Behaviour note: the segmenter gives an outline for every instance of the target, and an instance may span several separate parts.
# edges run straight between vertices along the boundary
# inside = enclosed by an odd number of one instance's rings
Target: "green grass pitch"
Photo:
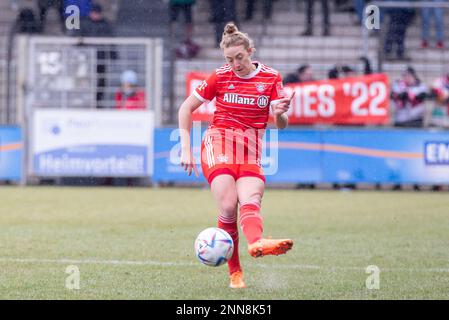
[[[293,249],[286,255],[253,259],[246,252],[246,241],[241,233],[240,250],[247,288],[242,290],[229,290],[227,267],[208,267],[199,263],[193,253],[193,243],[196,236],[203,228],[216,225],[217,210],[209,190],[180,188],[166,189],[136,188],[0,187],[0,299],[253,299],[449,299],[449,198],[447,193],[354,191],[350,192],[324,191],[267,190],[262,205],[266,236],[292,238],[295,242]],[[76,265],[80,273],[80,290],[66,289],[66,267]],[[370,275],[365,269],[369,264],[379,267],[379,289],[368,289],[365,282]]]

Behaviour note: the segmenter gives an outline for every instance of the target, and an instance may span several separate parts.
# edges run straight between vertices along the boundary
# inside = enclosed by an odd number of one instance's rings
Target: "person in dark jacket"
[[[284,79],[283,84],[295,83],[299,83],[311,81],[314,81],[313,72],[311,66],[307,64],[303,64],[305,65],[301,65],[297,70],[296,73],[291,73],[287,75]]]
[[[112,37],[114,33],[113,27],[109,21],[104,17],[101,5],[94,3],[92,6],[88,16],[80,21],[80,30],[70,30],[69,35],[81,37]],[[104,104],[105,88],[107,85],[107,81],[106,77],[108,60],[113,60],[117,59],[117,52],[109,47],[105,49],[99,46],[97,49],[97,92],[96,96],[97,104],[97,108],[102,108],[109,107]]]
[[[87,37],[112,37],[114,34],[113,27],[109,21],[104,17],[103,12],[101,5],[93,3],[90,11],[87,17],[81,19],[79,32],[76,36]]]
[[[211,22],[214,23],[215,31],[215,36],[216,46],[219,47],[224,27],[228,22],[233,22],[237,24],[236,4],[236,0],[210,0],[211,14]]]
[[[38,0],[38,4],[40,21],[40,31],[43,32],[45,28],[46,17],[48,11],[51,7],[55,7],[58,12],[58,14],[61,24],[61,28],[64,29],[64,23],[65,19],[63,11],[63,1],[61,0]]]
[[[411,23],[415,15],[415,10],[411,8],[387,8],[386,13],[390,18],[389,25],[385,41],[384,49],[384,53],[387,60],[394,60],[395,58],[398,60],[411,60],[405,54],[405,44],[406,33],[407,29]],[[396,45],[396,57],[393,56],[393,46]],[[404,0],[397,0],[402,1]]]
[[[262,2],[263,8],[263,14],[264,20],[270,20],[272,16],[272,14],[273,0],[261,0],[263,1],[255,0],[246,0],[246,2],[245,21],[249,21],[252,20],[254,11],[255,11],[255,3],[258,2]]]
[[[313,34],[313,29],[314,9],[314,5],[316,1],[312,0],[306,0],[306,13],[305,11],[307,23],[306,28],[306,30],[300,35],[305,36],[312,36]],[[330,34],[329,10],[329,5],[328,0],[320,0],[322,8],[323,22],[323,31],[322,35],[325,36],[329,36]]]

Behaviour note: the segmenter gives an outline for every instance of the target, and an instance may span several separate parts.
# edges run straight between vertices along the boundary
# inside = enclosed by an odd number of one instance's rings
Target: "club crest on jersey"
[[[224,154],[219,154],[217,157],[218,162],[223,163],[227,163],[228,161],[228,156],[227,156]]]
[[[257,91],[260,92],[264,92],[266,88],[265,84],[261,83],[257,83],[256,86]]]

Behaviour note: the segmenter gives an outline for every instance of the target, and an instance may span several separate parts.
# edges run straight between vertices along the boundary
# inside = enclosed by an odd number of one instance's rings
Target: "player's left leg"
[[[264,181],[260,177],[250,176],[243,176],[238,179],[236,183],[238,199],[240,204],[240,224],[248,243],[248,251],[251,256],[255,257],[259,257],[267,255],[276,255],[283,254],[292,248],[294,242],[290,239],[266,239],[262,237],[263,229],[263,220],[260,214],[261,201],[263,196],[265,185]]]
[[[246,177],[240,177],[236,182],[238,201],[240,205],[240,224],[243,232],[249,244],[256,242],[262,238],[263,226],[263,219],[260,213],[261,202],[265,186],[263,181],[257,177],[244,176]]]

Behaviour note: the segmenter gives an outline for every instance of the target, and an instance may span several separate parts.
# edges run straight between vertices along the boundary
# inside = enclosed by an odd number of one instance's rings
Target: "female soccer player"
[[[244,288],[243,272],[239,261],[237,216],[239,207],[241,228],[247,240],[249,254],[254,257],[283,254],[293,247],[293,241],[289,239],[266,239],[262,237],[263,223],[260,213],[261,203],[265,185],[265,179],[260,162],[262,139],[269,117],[269,110],[271,106],[277,128],[284,129],[288,123],[286,112],[293,96],[285,97],[279,72],[251,59],[255,49],[252,41],[247,34],[240,32],[233,23],[228,23],[225,27],[220,47],[222,48],[227,64],[216,70],[184,101],[179,110],[179,126],[181,134],[181,164],[190,176],[193,171],[198,176],[191,149],[190,140],[190,132],[192,124],[192,113],[204,102],[216,98],[216,109],[213,120],[206,132],[201,149],[201,164],[203,173],[208,182],[219,209],[218,226],[230,234],[234,242],[234,253],[228,262],[231,288]]]

